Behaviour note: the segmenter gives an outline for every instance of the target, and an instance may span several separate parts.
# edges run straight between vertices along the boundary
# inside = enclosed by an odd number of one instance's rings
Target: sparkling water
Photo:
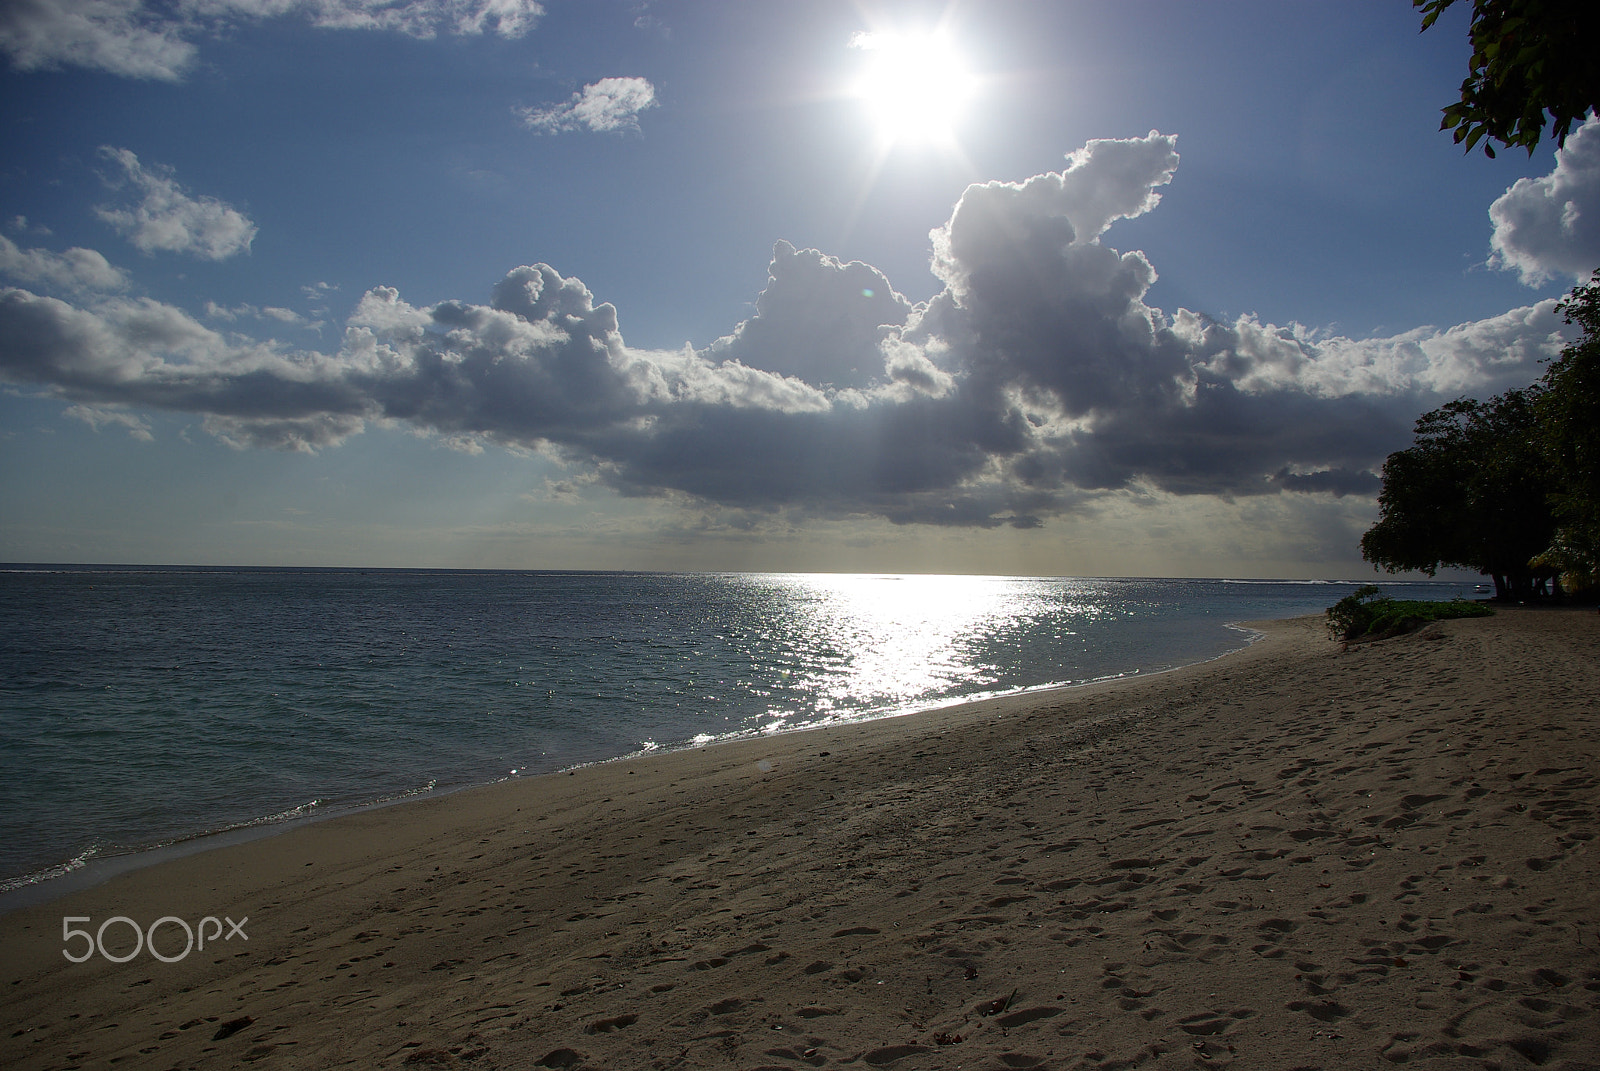
[[[1354,588],[1344,583],[803,574],[645,574],[233,569],[9,567],[0,580],[0,889],[20,887],[101,857],[240,826],[266,823],[456,786],[540,773],[644,751],[883,716],[986,695],[1162,669],[1219,656],[1249,640],[1232,622],[1319,612]],[[1470,584],[1391,585],[1425,599],[1470,593]]]

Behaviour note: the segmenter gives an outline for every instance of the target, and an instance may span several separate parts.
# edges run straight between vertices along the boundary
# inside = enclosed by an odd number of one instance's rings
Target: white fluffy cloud
[[[37,248],[24,250],[4,236],[0,236],[0,275],[33,285],[73,292],[100,290],[122,290],[129,284],[126,274],[112,265],[97,251],[76,247],[57,253]]]
[[[1290,390],[1325,399],[1403,394],[1452,396],[1473,391],[1492,393],[1526,385],[1539,361],[1561,348],[1561,319],[1555,311],[1556,300],[1550,299],[1497,316],[1443,330],[1426,327],[1386,338],[1359,340],[1321,335],[1295,323],[1283,328],[1262,324],[1253,316],[1241,316],[1234,324],[1223,326],[1181,309],[1174,319],[1173,330],[1186,340],[1192,352],[1216,354],[1198,368],[1250,395]]]
[[[195,47],[184,38],[189,28],[183,20],[160,16],[148,9],[142,0],[9,0],[0,6],[0,49],[6,52],[17,69],[26,71],[76,65],[131,77],[173,80],[192,62]]]
[[[608,77],[585,87],[565,102],[541,108],[522,107],[513,110],[530,130],[546,134],[570,132],[585,129],[598,132],[638,129],[638,114],[656,104],[654,87],[648,80],[638,77]]]
[[[1567,138],[1564,147],[1557,150],[1555,170],[1542,177],[1520,179],[1491,205],[1489,212],[1493,224],[1491,264],[1518,272],[1525,284],[1536,285],[1567,276],[1581,281],[1600,265],[1600,118],[1591,117]]]
[[[193,197],[181,188],[166,168],[146,168],[130,150],[102,146],[101,153],[123,170],[123,181],[137,195],[135,201],[121,205],[102,205],[95,213],[145,254],[160,251],[185,253],[209,260],[220,260],[248,251],[258,229],[245,215],[221,201],[208,196]]]
[[[1144,138],[1089,143],[1058,173],[969,187],[934,238],[942,292],[914,307],[873,267],[778,243],[754,314],[703,351],[647,352],[625,344],[615,309],[543,263],[515,269],[492,289],[488,302],[412,306],[390,287],[368,291],[348,321],[337,353],[309,353],[214,331],[181,311],[149,300],[90,296],[75,304],[20,289],[0,291],[0,377],[83,406],[167,409],[201,414],[206,428],[230,444],[307,450],[336,444],[374,421],[395,422],[459,445],[477,440],[551,451],[622,494],[667,495],[736,510],[825,516],[876,515],[897,523],[1030,528],[1110,495],[1237,496],[1373,494],[1382,458],[1408,443],[1416,415],[1462,393],[1486,394],[1533,381],[1562,341],[1551,301],[1470,324],[1358,341],[1245,317],[1226,324],[1185,309],[1169,314],[1144,302],[1156,272],[1144,256],[1102,244],[1113,222],[1151,210],[1178,163],[1173,139],[1154,132]]]
[[[168,5],[144,0],[6,0],[0,7],[0,47],[20,71],[79,66],[131,77],[176,80],[192,65],[197,51],[191,39],[205,32],[222,31],[242,21],[298,16],[321,28],[390,31],[428,39],[442,32],[461,35],[492,33],[504,38],[520,38],[531,30],[545,9],[537,0],[182,0]]]

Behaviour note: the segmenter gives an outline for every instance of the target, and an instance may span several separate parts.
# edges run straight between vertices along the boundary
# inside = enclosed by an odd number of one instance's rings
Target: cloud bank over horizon
[[[511,270],[483,302],[413,306],[391,287],[369,289],[345,323],[341,345],[331,355],[215,330],[179,308],[126,293],[126,278],[92,251],[0,250],[0,266],[35,289],[0,289],[0,378],[70,402],[78,419],[151,433],[128,409],[197,413],[208,431],[233,446],[302,450],[334,447],[372,423],[401,425],[455,443],[540,449],[585,478],[628,496],[680,495],[712,507],[950,526],[1031,528],[1121,491],[1216,497],[1373,495],[1382,458],[1407,444],[1416,415],[1463,393],[1488,394],[1533,382],[1563,342],[1553,299],[1447,329],[1424,327],[1384,338],[1352,339],[1241,316],[1228,323],[1182,307],[1169,314],[1144,301],[1157,273],[1144,254],[1103,244],[1118,222],[1152,212],[1178,169],[1177,138],[1153,131],[1145,137],[1089,141],[1056,172],[967,187],[945,222],[931,232],[931,269],[943,288],[926,303],[909,302],[879,269],[778,241],[754,314],[705,348],[662,351],[628,347],[615,308],[543,262]]]

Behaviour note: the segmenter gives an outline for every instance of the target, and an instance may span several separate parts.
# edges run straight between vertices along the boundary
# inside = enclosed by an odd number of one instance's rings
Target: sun
[[[897,33],[876,31],[857,33],[849,44],[865,53],[864,69],[854,88],[854,95],[861,101],[875,124],[880,140],[889,143],[946,143],[954,140],[955,127],[973,94],[976,83],[955,45],[942,32]]]

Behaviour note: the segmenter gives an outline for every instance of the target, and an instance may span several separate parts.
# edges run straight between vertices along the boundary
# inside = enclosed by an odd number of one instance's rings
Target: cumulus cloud
[[[311,353],[215,331],[170,305],[109,295],[68,302],[20,289],[0,291],[0,377],[85,406],[167,409],[202,414],[206,429],[232,446],[308,450],[335,445],[373,422],[396,423],[457,446],[475,441],[543,451],[572,463],[575,474],[621,493],[799,519],[872,515],[897,523],[1030,528],[1098,504],[1146,498],[1273,499],[1325,502],[1373,494],[1382,458],[1408,443],[1416,415],[1462,393],[1484,394],[1533,381],[1563,340],[1551,300],[1478,322],[1354,340],[1245,315],[1228,324],[1187,309],[1167,313],[1145,302],[1156,272],[1143,254],[1104,244],[1116,221],[1150,211],[1179,164],[1173,138],[1154,132],[1143,138],[1089,143],[1059,173],[969,187],[934,236],[933,269],[946,286],[929,301],[913,305],[875,268],[778,242],[754,314],[704,350],[646,351],[626,345],[615,309],[544,263],[511,270],[482,304],[454,301],[416,307],[391,288],[373,288],[358,303],[335,354]]]
[[[241,22],[281,17],[299,17],[321,28],[390,31],[426,39],[441,33],[472,35],[492,33],[507,39],[521,38],[533,28],[544,9],[537,0],[182,0],[168,5],[146,0],[7,0],[0,4],[0,47],[19,71],[78,66],[130,77],[176,81],[192,65],[197,50],[191,39],[202,34],[223,32]]]
[[[1591,117],[1567,138],[1564,146],[1556,151],[1556,168],[1544,177],[1520,179],[1490,206],[1489,213],[1493,224],[1491,265],[1518,272],[1524,283],[1535,286],[1566,276],[1583,282],[1600,264],[1600,118]]]
[[[71,292],[125,289],[129,280],[124,272],[110,264],[103,255],[93,250],[77,247],[70,248],[61,254],[41,249],[22,249],[5,236],[0,236],[0,275],[34,285]]]
[[[913,306],[894,290],[880,271],[861,262],[842,263],[815,250],[797,251],[789,242],[781,241],[775,246],[767,287],[756,301],[757,314],[711,346],[707,356],[720,360],[755,359],[764,368],[816,384],[864,387],[881,378],[884,372],[883,346],[906,322]]]
[[[400,421],[446,435],[479,435],[511,443],[550,443],[589,449],[609,438],[646,434],[661,414],[684,408],[775,413],[815,411],[829,404],[820,392],[798,381],[730,362],[715,365],[688,354],[639,351],[624,347],[613,306],[595,303],[588,289],[543,264],[515,269],[494,288],[489,305],[448,302],[425,308],[409,305],[391,288],[377,288],[365,294],[348,321],[340,351],[330,356],[241,339],[209,328],[180,309],[149,299],[111,298],[78,306],[17,288],[0,289],[0,375],[11,382],[36,384],[83,404],[144,406],[205,414],[210,429],[237,443],[307,450],[336,444],[374,418]]]
[[[656,104],[655,89],[648,80],[638,77],[608,77],[585,87],[565,102],[540,108],[522,107],[513,110],[528,128],[542,134],[564,133],[585,129],[597,132],[638,129],[638,114]]]
[[[221,260],[249,250],[258,228],[241,212],[210,196],[192,197],[178,185],[167,168],[145,168],[132,151],[105,146],[100,153],[122,168],[125,183],[138,197],[132,204],[98,206],[95,213],[145,254],[160,251],[186,253],[208,260]]]

